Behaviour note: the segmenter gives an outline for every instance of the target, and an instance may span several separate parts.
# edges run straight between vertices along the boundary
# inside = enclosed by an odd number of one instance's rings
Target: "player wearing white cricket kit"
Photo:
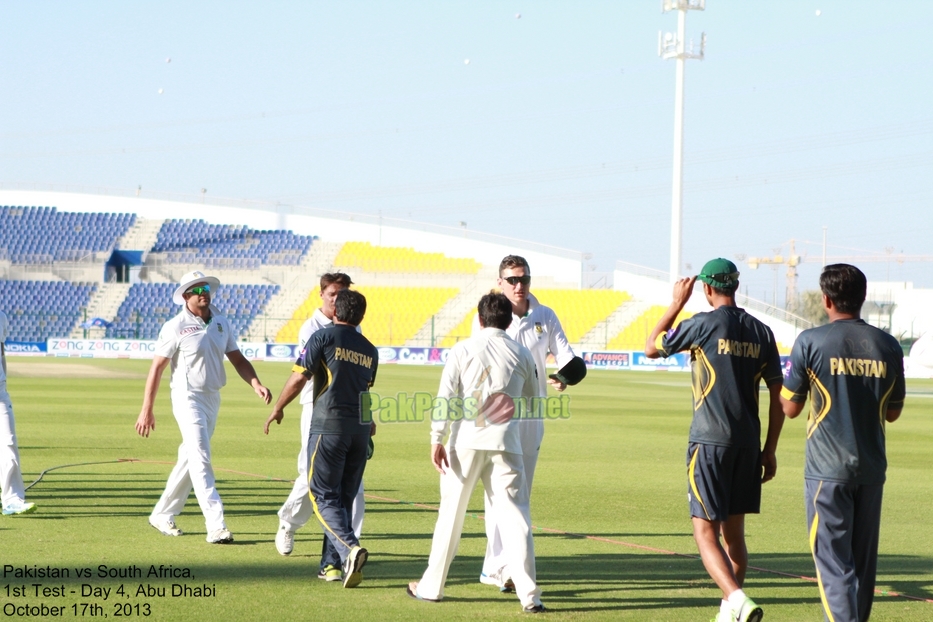
[[[9,335],[9,321],[4,312],[0,311],[0,486],[3,515],[15,515],[31,513],[36,510],[35,504],[25,502],[25,490],[20,467],[20,461],[15,430],[15,424],[11,399],[6,388],[6,363],[4,342]]]
[[[499,268],[498,286],[511,303],[513,318],[505,333],[530,350],[537,368],[537,397],[546,397],[549,384],[559,391],[566,389],[566,384],[549,377],[546,371],[546,360],[549,352],[554,355],[558,368],[562,368],[575,357],[557,317],[553,310],[541,304],[530,292],[530,268],[524,257],[509,255],[502,259]],[[491,508],[490,500],[487,496],[485,503],[487,546],[480,582],[498,586],[504,590],[512,589],[505,565],[502,531]],[[527,493],[530,498],[537,460],[544,433],[544,424],[542,419],[523,420],[519,427],[522,455]],[[478,315],[474,318],[472,334],[476,335],[481,330]]]
[[[536,581],[534,547],[531,529],[528,489],[525,485],[520,429],[526,423],[517,418],[514,398],[527,400],[537,395],[536,367],[530,352],[507,335],[505,331],[511,320],[511,302],[501,294],[487,294],[480,300],[478,308],[482,330],[468,340],[458,343],[450,352],[442,374],[438,397],[448,405],[449,416],[439,416],[436,409],[431,431],[432,463],[441,476],[441,501],[428,566],[420,581],[410,583],[406,592],[415,599],[435,602],[442,600],[448,571],[459,544],[468,503],[477,481],[482,480],[487,499],[493,500],[485,519],[495,517],[502,533],[504,545],[503,557],[508,564],[514,583],[514,589],[526,613],[545,612]],[[450,431],[446,449],[441,442]]]
[[[196,270],[184,276],[174,294],[173,301],[183,306],[181,312],[162,326],[146,384],[142,409],[136,423],[137,432],[146,438],[155,427],[153,407],[163,372],[171,364],[171,396],[174,414],[182,436],[177,462],[168,479],[165,490],[149,517],[150,524],[166,536],[178,536],[183,534],[173,520],[182,510],[188,496],[193,488],[204,517],[207,531],[207,542],[221,544],[232,542],[234,538],[225,524],[223,506],[216,487],[211,461],[210,440],[216,424],[220,403],[220,389],[227,383],[223,360],[225,354],[239,374],[267,405],[271,400],[271,393],[259,380],[252,365],[240,352],[236,343],[236,336],[227,319],[211,306],[211,297],[220,285],[219,280]]]
[[[308,470],[309,462],[308,446],[314,403],[314,383],[312,378],[304,387],[299,398],[302,408],[300,420],[301,447],[297,462],[298,476],[295,481],[292,491],[278,513],[280,521],[275,540],[276,549],[282,555],[290,555],[294,546],[294,532],[306,524],[314,514],[309,492]],[[341,273],[328,273],[321,276],[320,283],[320,294],[323,304],[302,325],[299,330],[298,341],[303,347],[311,336],[319,330],[333,325],[336,297],[338,292],[349,287],[353,283],[348,275]],[[351,523],[358,540],[361,536],[365,507],[364,492],[362,484],[353,502]],[[264,432],[268,434],[271,420],[266,422]],[[359,325],[355,329],[360,332]]]

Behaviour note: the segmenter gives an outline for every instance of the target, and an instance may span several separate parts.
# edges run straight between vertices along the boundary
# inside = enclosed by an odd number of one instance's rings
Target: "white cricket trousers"
[[[536,583],[535,557],[528,500],[524,484],[522,455],[498,451],[448,448],[449,469],[440,479],[441,501],[428,566],[418,585],[417,594],[423,598],[441,600],[450,565],[456,554],[470,497],[478,481],[482,480],[487,496],[491,498],[491,513],[498,521],[505,546],[503,555],[510,569],[516,593],[523,606],[540,603],[540,591]]]
[[[301,447],[297,462],[298,477],[295,481],[292,491],[278,513],[281,523],[287,526],[289,530],[296,531],[307,523],[313,515],[313,506],[310,498],[309,479],[309,469],[310,453],[308,449],[313,408],[313,404],[302,404],[302,410],[300,422]],[[353,503],[351,525],[358,541],[361,537],[365,508],[364,491],[362,482]]]
[[[25,492],[20,465],[20,461],[15,430],[15,424],[11,400],[4,384],[0,384],[0,493],[0,500],[3,506],[19,501],[25,501]]]
[[[211,463],[210,439],[215,428],[220,404],[219,392],[206,393],[202,392],[178,393],[172,392],[173,411],[182,436],[182,441],[178,451],[178,460],[168,479],[165,490],[149,517],[154,521],[171,519],[180,514],[190,493],[193,488],[205,520],[207,532],[225,528],[223,505],[215,484],[215,478]]]
[[[485,497],[485,525],[487,537],[486,553],[483,565],[482,573],[487,576],[491,576],[503,572],[503,579],[511,576],[504,553],[503,533],[494,513],[491,508],[491,500],[487,493]],[[518,424],[522,450],[522,459],[524,470],[525,497],[530,500],[532,487],[538,456],[544,433],[544,424],[542,420],[523,420]]]

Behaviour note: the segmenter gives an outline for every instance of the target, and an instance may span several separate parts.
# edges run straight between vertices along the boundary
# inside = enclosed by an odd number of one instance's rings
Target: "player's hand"
[[[155,422],[154,413],[150,410],[142,410],[137,419],[135,426],[136,431],[140,436],[147,437],[149,436],[150,430],[155,430]]]
[[[277,425],[280,425],[282,420],[284,416],[284,410],[274,410],[267,419],[264,426],[264,434],[269,435],[270,424],[275,421]]]
[[[441,444],[434,444],[432,447],[432,463],[434,467],[440,474],[444,475],[446,472],[444,468],[445,466],[449,469],[449,464],[445,447]]]
[[[371,422],[370,433],[371,437],[376,435],[377,427],[375,422]]]
[[[761,455],[761,463],[763,471],[762,479],[762,483],[768,482],[775,477],[777,468],[776,454],[772,451],[763,451]]]
[[[690,298],[693,292],[694,285],[696,281],[696,276],[680,278],[675,282],[673,290],[673,302],[681,307],[685,306],[687,302]]]
[[[562,393],[566,389],[567,385],[564,383],[554,378],[549,377],[547,381],[548,385],[549,385],[557,391]]]
[[[258,382],[253,385],[254,391],[263,401],[267,405],[271,403],[272,393],[269,389]]]

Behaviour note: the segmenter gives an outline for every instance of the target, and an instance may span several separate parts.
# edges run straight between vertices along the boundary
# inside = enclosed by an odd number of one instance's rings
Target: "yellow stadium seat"
[[[658,305],[651,307],[624,328],[617,336],[610,340],[606,347],[607,350],[626,350],[643,351],[648,337],[668,307]],[[675,320],[674,326],[694,314],[689,312],[681,312]]]
[[[366,242],[346,242],[334,260],[336,266],[359,269],[366,272],[434,273],[439,274],[453,273],[462,274],[477,274],[481,268],[481,264],[473,259],[447,257],[441,253],[424,253],[405,247],[388,247],[374,246]]]
[[[584,335],[594,328],[599,322],[604,320],[620,306],[632,298],[628,293],[613,290],[534,289],[533,293],[540,303],[553,309],[560,321],[569,342],[578,343]]]

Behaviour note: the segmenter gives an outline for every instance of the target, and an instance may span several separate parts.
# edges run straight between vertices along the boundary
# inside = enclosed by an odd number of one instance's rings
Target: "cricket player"
[[[309,494],[308,467],[309,460],[308,445],[314,406],[314,385],[313,380],[306,383],[300,395],[300,401],[302,408],[300,421],[301,449],[298,456],[298,476],[295,481],[292,491],[278,513],[280,521],[275,540],[276,549],[282,555],[290,555],[294,546],[294,534],[313,516],[313,508]],[[300,327],[298,339],[303,348],[312,335],[319,330],[333,325],[336,297],[338,292],[348,288],[352,283],[351,277],[342,273],[328,273],[321,276],[320,283],[320,296],[323,304]],[[365,505],[363,485],[361,484],[352,506],[352,526],[358,540],[361,536]],[[270,421],[266,421],[263,433],[268,434]],[[330,579],[335,580],[336,575],[332,574]]]
[[[33,513],[36,509],[35,503],[25,502],[25,490],[20,463],[11,398],[6,388],[6,376],[7,368],[4,343],[9,335],[9,320],[5,313],[0,310],[0,487],[3,515],[17,515]]]
[[[745,514],[760,512],[761,484],[773,478],[777,470],[776,449],[783,421],[780,399],[782,372],[776,343],[771,329],[735,305],[739,273],[733,262],[720,258],[707,262],[698,276],[679,280],[674,284],[673,300],[646,341],[645,354],[650,358],[666,357],[680,351],[691,351],[694,412],[687,454],[689,504],[695,538],[704,566],[723,594],[716,622],[759,622],[764,612],[742,589],[748,563],[748,555],[744,535]],[[695,315],[672,328],[673,323],[690,298],[697,278],[703,283],[703,291],[713,310]],[[760,449],[759,386],[763,379],[769,390],[769,425],[764,449]]]
[[[825,619],[829,621],[868,621],[874,596],[883,486],[886,478],[885,424],[899,419],[905,398],[903,352],[896,338],[860,320],[860,311],[866,296],[866,277],[857,267],[841,263],[825,266],[819,280],[823,304],[831,323],[801,332],[793,346],[790,369],[780,397],[785,414],[792,419],[802,412],[808,392],[812,398],[806,430],[805,497],[811,547]]]
[[[548,384],[561,393],[568,384],[576,384],[586,375],[586,367],[582,360],[574,355],[554,310],[539,303],[530,291],[531,276],[529,264],[522,256],[508,255],[500,261],[498,287],[510,302],[512,310],[512,319],[506,330],[507,335],[530,350],[536,365],[537,375],[537,397],[546,397]],[[497,586],[503,591],[511,591],[512,585],[503,555],[504,551],[501,529],[490,506],[492,501],[487,497],[485,504],[485,522],[487,537],[487,547],[480,582]],[[543,418],[522,421],[519,432],[524,470],[524,481],[530,498],[537,461],[544,433]],[[546,372],[546,360],[549,352],[555,357],[560,373],[548,376]],[[473,322],[472,335],[477,336],[482,329],[478,314]]]
[[[168,479],[165,490],[149,517],[150,525],[167,536],[181,536],[182,532],[173,520],[182,510],[188,496],[193,488],[205,520],[208,543],[225,544],[234,540],[224,520],[223,504],[216,488],[211,461],[210,439],[215,427],[220,405],[220,389],[227,383],[223,360],[225,355],[241,377],[266,404],[271,403],[271,393],[259,380],[251,363],[242,355],[236,343],[236,336],[227,319],[212,307],[211,298],[220,286],[219,279],[194,270],[183,277],[173,296],[173,302],[183,307],[179,314],[165,323],[161,329],[145,387],[143,405],[136,423],[137,433],[146,438],[155,427],[154,404],[163,372],[171,364],[171,396],[174,414],[182,436],[177,462]]]
[[[311,454],[308,470],[313,511],[325,531],[325,542],[318,577],[327,580],[343,580],[344,589],[356,587],[362,580],[362,569],[368,558],[368,551],[361,547],[351,525],[352,504],[359,490],[366,465],[370,438],[375,432],[375,425],[362,421],[361,396],[374,384],[378,363],[378,350],[356,330],[365,315],[366,299],[360,292],[344,289],[337,293],[335,301],[334,325],[315,332],[307,342],[266,423],[280,422],[284,415],[284,408],[299,395],[309,379],[315,381],[314,411],[310,427],[309,447]]]
[[[435,602],[442,600],[449,568],[458,548],[468,502],[478,480],[482,480],[487,499],[492,501],[485,518],[495,517],[502,533],[505,561],[511,573],[515,589],[525,613],[545,612],[536,581],[534,547],[531,529],[528,487],[524,485],[524,467],[519,429],[523,424],[516,400],[529,400],[538,393],[535,362],[529,350],[512,339],[504,332],[513,319],[510,300],[502,294],[487,294],[480,299],[478,309],[482,331],[452,348],[443,371],[438,397],[448,405],[447,416],[434,416],[431,432],[432,463],[441,476],[441,501],[427,569],[419,582],[411,582],[406,590],[409,595],[420,600]],[[449,433],[447,447],[442,443]]]

